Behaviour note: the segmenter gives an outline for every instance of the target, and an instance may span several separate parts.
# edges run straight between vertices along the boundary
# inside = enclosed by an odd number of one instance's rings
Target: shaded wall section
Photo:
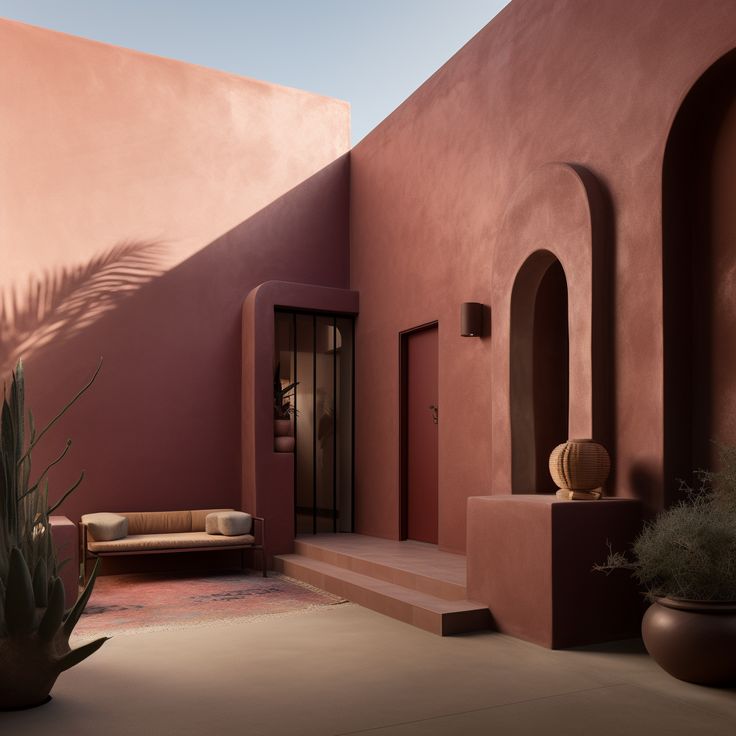
[[[535,417],[534,434],[536,482],[534,487],[538,491],[554,491],[556,487],[549,472],[549,457],[552,450],[568,438],[569,388],[569,350],[567,283],[562,265],[557,260],[547,271],[541,281],[534,307],[533,390]]]
[[[667,477],[672,499],[677,497],[678,478],[690,481],[693,469],[716,467],[718,460],[717,443],[736,445],[736,230],[736,52],[730,52],[708,69],[690,91],[679,110],[668,139],[663,172],[663,244],[665,324],[665,411],[667,432],[665,439]]]
[[[490,304],[492,265],[506,205],[527,175],[548,162],[566,162],[587,168],[601,184],[609,293],[605,299],[610,331],[609,424],[614,466],[608,494],[641,498],[650,511],[664,503],[664,477],[661,180],[663,156],[670,125],[685,94],[707,67],[736,45],[736,21],[731,4],[715,0],[652,0],[643,4],[616,0],[515,0],[351,152],[351,287],[361,292],[361,313],[357,325],[358,347],[356,453],[358,532],[396,537],[398,505],[398,332],[437,319],[440,333],[439,381],[443,415],[440,431],[440,547],[461,552],[465,544],[465,509],[467,496],[509,492],[508,484],[493,483],[492,412],[508,396],[495,396],[490,339],[460,338],[458,321],[459,303],[472,300]],[[574,284],[569,280],[571,305],[576,296]],[[499,326],[492,315],[492,333]]]
[[[348,280],[347,236],[349,109],[347,103],[5,21],[0,23],[0,105],[0,231],[2,314],[0,318],[0,351],[5,367],[22,353],[27,365],[28,402],[41,425],[91,372],[102,354],[105,364],[95,387],[38,450],[36,468],[55,455],[67,435],[75,441],[69,457],[52,478],[52,497],[84,467],[87,481],[60,511],[72,517],[95,511],[240,506],[240,444],[241,304],[255,285],[274,278],[345,288]]]

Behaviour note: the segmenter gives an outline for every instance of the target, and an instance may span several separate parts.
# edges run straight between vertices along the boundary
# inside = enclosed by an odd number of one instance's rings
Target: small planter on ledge
[[[274,420],[274,437],[288,437],[293,436],[292,423],[290,418],[278,418]]]
[[[293,435],[293,424],[290,418],[278,418],[274,420],[274,451],[278,452],[287,453],[293,452],[295,448],[295,439]]]

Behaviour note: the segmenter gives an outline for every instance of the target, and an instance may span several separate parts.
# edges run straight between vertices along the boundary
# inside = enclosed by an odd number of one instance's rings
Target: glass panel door
[[[276,316],[276,362],[282,387],[296,382],[293,399],[294,408],[295,462],[294,490],[296,534],[335,532],[350,532],[353,528],[353,368],[354,358],[353,317],[277,310]]]

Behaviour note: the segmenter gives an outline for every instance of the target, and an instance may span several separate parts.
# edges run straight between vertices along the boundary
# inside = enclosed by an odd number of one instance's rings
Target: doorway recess
[[[354,319],[349,316],[324,313],[277,309],[275,313],[275,343],[274,368],[283,387],[296,383],[293,398],[295,447],[294,490],[295,535],[333,532],[352,532],[353,518],[354,351]]]
[[[400,385],[401,389],[400,408],[400,538],[438,544],[438,425],[441,417],[438,396],[438,326],[436,322],[401,333],[400,338]]]

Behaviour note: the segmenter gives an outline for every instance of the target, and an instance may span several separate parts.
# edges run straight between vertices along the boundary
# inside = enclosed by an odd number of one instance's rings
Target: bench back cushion
[[[233,509],[203,509],[201,510],[168,511],[130,512],[121,512],[117,515],[127,518],[128,522],[128,535],[141,535],[178,533],[205,532],[205,520],[208,514],[221,511],[229,511]]]
[[[191,510],[181,511],[137,512],[120,514],[128,519],[128,535],[177,533],[192,531],[191,526]]]

